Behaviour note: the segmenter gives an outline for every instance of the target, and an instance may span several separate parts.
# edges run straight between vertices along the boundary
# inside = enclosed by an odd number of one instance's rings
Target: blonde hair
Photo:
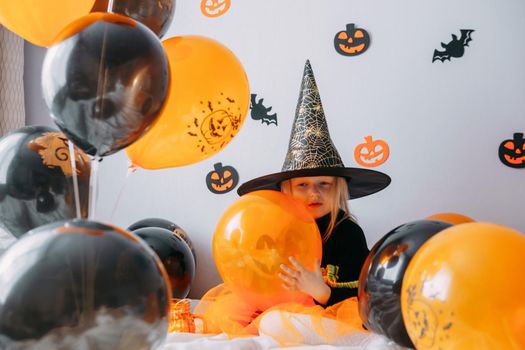
[[[346,179],[341,177],[335,177],[335,181],[332,191],[330,207],[331,207],[329,224],[325,232],[321,232],[323,244],[331,237],[332,232],[339,222],[347,218],[348,218],[356,223],[356,218],[351,214],[348,205],[349,196],[348,189],[348,184]],[[288,195],[292,195],[291,179],[281,181],[280,187],[282,192]],[[336,222],[338,214],[341,209],[344,213],[343,217],[337,222]]]

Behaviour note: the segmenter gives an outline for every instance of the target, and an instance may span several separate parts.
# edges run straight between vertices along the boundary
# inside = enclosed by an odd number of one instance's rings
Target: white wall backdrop
[[[392,184],[381,193],[349,202],[365,232],[369,246],[397,225],[441,212],[463,213],[479,221],[492,221],[525,232],[523,201],[525,197],[525,169],[513,169],[502,164],[498,158],[498,147],[503,140],[512,138],[514,132],[525,132],[525,45],[521,37],[525,34],[525,2],[518,0],[464,0],[460,1],[378,0],[372,2],[363,0],[233,0],[229,11],[217,18],[207,18],[200,12],[200,0],[178,0],[174,21],[165,38],[182,35],[197,34],[216,39],[231,49],[244,65],[252,91],[277,113],[279,126],[265,125],[248,117],[238,136],[221,152],[202,162],[184,167],[152,171],[140,170],[127,176],[127,156],[123,151],[104,159],[100,166],[97,219],[124,227],[142,218],[159,217],[174,221],[188,232],[196,248],[198,265],[191,297],[199,297],[208,289],[220,281],[211,254],[211,242],[215,225],[222,213],[237,197],[234,191],[221,195],[212,194],[206,187],[204,179],[218,161],[238,169],[241,183],[257,176],[279,171],[285,156],[305,59],[310,58],[317,81],[332,137],[347,166],[357,166],[353,158],[354,149],[367,134],[389,142],[391,155],[387,162],[376,169],[392,176]],[[45,50],[26,44],[26,107],[28,124],[51,124],[39,90],[41,64]],[[347,22],[367,30],[372,38],[370,48],[361,56],[345,57],[335,52],[333,42],[336,33],[345,29]],[[432,55],[442,42],[447,43],[461,29],[473,29],[472,39],[463,57],[432,63]]]

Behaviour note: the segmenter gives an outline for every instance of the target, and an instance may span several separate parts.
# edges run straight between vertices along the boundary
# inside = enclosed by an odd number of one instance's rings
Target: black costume
[[[354,281],[359,279],[360,271],[369,252],[363,231],[360,226],[348,218],[344,218],[344,212],[340,211],[337,218],[336,223],[338,223],[334,228],[330,237],[323,245],[323,253],[321,266],[325,268],[328,264],[338,266],[339,268],[339,281],[344,282]],[[357,288],[335,288],[331,287],[331,295],[325,306],[330,306],[350,297],[357,296]],[[316,219],[321,235],[325,233],[330,221],[330,213],[320,218]]]

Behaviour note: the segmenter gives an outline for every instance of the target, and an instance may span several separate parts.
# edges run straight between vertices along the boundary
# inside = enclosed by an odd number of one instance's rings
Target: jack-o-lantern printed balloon
[[[461,214],[448,212],[446,213],[440,213],[434,214],[426,218],[428,220],[437,220],[449,223],[453,225],[455,225],[474,222],[475,220],[467,216]]]
[[[157,227],[142,227],[133,232],[146,242],[155,252],[161,261],[166,270],[171,287],[172,297],[179,299],[187,297],[190,291],[195,275],[195,261],[192,253],[187,243],[168,229]]]
[[[148,132],[136,142],[126,149],[132,163],[145,169],[159,169],[192,164],[212,156],[224,148],[239,131],[245,120],[250,103],[250,95],[247,77],[241,64],[234,54],[219,42],[200,36],[183,36],[170,38],[163,43],[169,62],[171,77],[170,89],[165,106],[159,118]]]
[[[231,205],[222,216],[215,231],[212,245],[213,255],[219,272],[226,285],[240,298],[261,310],[283,302],[312,303],[311,297],[299,291],[290,291],[285,289],[281,280],[278,276],[280,264],[289,264],[288,257],[293,256],[304,266],[312,271],[317,260],[321,261],[322,247],[320,234],[314,219],[302,204],[278,191],[263,190],[252,192],[243,196]]]
[[[355,24],[351,23],[346,25],[346,30],[341,31],[336,34],[334,38],[334,45],[336,52],[344,56],[356,56],[361,54],[365,52],[368,48],[370,44],[370,37],[367,31],[361,28],[356,28]]]
[[[402,284],[401,295],[401,311],[407,331],[416,349],[420,350],[433,349],[461,350],[466,349],[525,349],[525,280],[523,276],[523,267],[525,263],[525,235],[508,227],[485,223],[466,223],[448,228],[431,238],[422,245],[408,265]]]
[[[371,250],[361,270],[359,278],[358,301],[360,317],[367,329],[379,334],[383,334],[398,344],[407,347],[413,347],[401,315],[401,287],[407,267],[414,255],[427,240],[442,231],[452,226],[451,224],[439,221],[427,220],[419,220],[400,225],[388,233],[377,242]]]
[[[382,140],[373,140],[372,136],[365,136],[365,142],[360,144],[355,148],[354,153],[354,157],[357,163],[365,167],[375,167],[380,165],[384,163],[388,158],[390,153],[389,151],[389,147],[386,141]]]
[[[47,51],[43,65],[42,76],[42,86],[45,101],[55,122],[73,143],[90,155],[104,156],[112,154],[134,142],[147,130],[160,113],[168,90],[169,80],[168,61],[161,44],[153,32],[141,23],[122,15],[106,13],[92,13],[77,20],[64,29],[53,46]]]
[[[0,139],[0,225],[16,237],[20,237],[30,230],[45,224],[61,220],[74,218],[79,215],[84,218],[88,216],[89,192],[89,185],[91,170],[91,163],[88,156],[78,149],[74,147],[74,158],[75,168],[73,168],[68,139],[61,133],[54,129],[42,126],[28,126],[16,130]],[[77,175],[76,192],[73,175]]]
[[[183,240],[187,244],[193,255],[194,262],[196,266],[196,254],[195,249],[193,243],[191,239],[186,231],[176,224],[168,220],[160,218],[147,218],[138,221],[129,226],[127,230],[133,231],[137,230],[141,228],[155,227],[167,229]]]
[[[15,1],[5,0],[0,2],[0,24],[12,31],[26,40],[36,45],[48,47],[52,44],[55,37],[66,25],[80,17],[89,13],[96,0],[54,0],[50,1],[18,0]]]
[[[217,17],[222,15],[228,11],[231,5],[231,0],[201,0],[200,6],[202,14],[208,17]]]
[[[1,292],[0,315],[0,349],[36,349],[147,350],[160,349],[166,336],[171,292],[167,273],[157,256],[138,236],[119,228],[88,220],[68,220],[41,226],[33,230],[15,243],[0,258],[0,288]]]
[[[227,193],[234,189],[237,185],[239,180],[238,172],[231,166],[223,166],[222,163],[216,163],[213,170],[207,174],[206,179],[206,184],[209,190],[213,193],[218,194],[222,194]]]
[[[500,144],[498,153],[501,161],[504,165],[514,168],[525,168],[525,141],[523,137],[523,133],[514,133],[512,141],[511,139],[505,140]]]
[[[150,29],[161,39],[167,31],[171,24],[174,16],[176,0],[112,0],[110,9],[109,6],[110,0],[96,0],[95,4],[93,7],[92,12],[110,12],[124,15],[142,23]]]

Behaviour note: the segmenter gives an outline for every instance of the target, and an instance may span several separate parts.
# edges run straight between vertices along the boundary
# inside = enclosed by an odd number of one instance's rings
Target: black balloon
[[[112,9],[108,12],[112,12],[124,15],[134,19],[142,23],[148,27],[160,38],[165,34],[172,22],[175,10],[176,0],[113,0]],[[97,0],[91,12],[104,12],[108,11],[109,0]]]
[[[186,298],[189,293],[195,274],[195,266],[191,251],[186,243],[179,237],[172,232],[166,229],[157,227],[144,227],[134,231],[135,234],[140,237],[155,251],[165,267],[171,287],[173,298]]]
[[[93,13],[69,26],[67,30],[73,34],[49,48],[45,57],[42,76],[42,83],[45,100],[55,122],[64,133],[79,147],[91,155],[106,156],[126,147],[135,141],[143,134],[158,115],[163,105],[167,93],[169,81],[168,61],[161,43],[155,35],[143,25],[123,15]]]
[[[407,347],[413,347],[403,321],[400,301],[402,282],[407,266],[419,248],[431,237],[452,225],[441,221],[425,220],[419,220],[404,224],[392,230],[379,240],[371,250],[362,268],[359,279],[358,302],[360,316],[367,328],[375,332],[386,336],[400,345]]]
[[[129,349],[153,349],[159,347],[166,336],[169,307],[168,283],[163,268],[149,247],[136,236],[124,230],[87,220],[71,220],[42,226],[30,232],[8,249],[0,259],[0,349],[82,349],[87,348],[100,350]]]
[[[42,126],[31,126],[18,129],[0,139],[0,225],[18,238],[29,230],[45,224],[66,219],[76,218],[77,214],[74,192],[73,174],[69,149],[69,142],[63,134],[54,129]],[[91,168],[90,159],[81,151],[77,149],[75,153],[81,217],[87,217],[89,201],[89,183]]]
[[[170,221],[165,219],[159,218],[148,218],[136,222],[127,228],[129,229],[127,230],[134,231],[141,228],[150,227],[157,227],[166,229],[171,231],[184,240],[184,242],[189,246],[196,266],[196,255],[193,244],[188,234],[181,227]]]

